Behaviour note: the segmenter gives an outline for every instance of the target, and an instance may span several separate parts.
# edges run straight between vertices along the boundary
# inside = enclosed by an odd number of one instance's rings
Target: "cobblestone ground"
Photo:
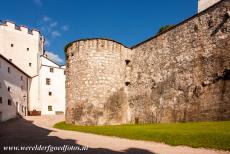
[[[88,146],[88,151],[69,151],[65,152],[61,151],[47,152],[50,153],[79,153],[90,154],[88,153],[97,154],[120,154],[118,153],[127,154],[153,154],[157,153],[166,154],[223,154],[229,152],[218,151],[199,148],[199,149],[182,146],[171,146],[159,143],[142,141],[138,141],[105,136],[82,133],[78,132],[70,131],[59,130],[51,127],[56,123],[65,120],[63,116],[32,116],[28,117],[25,117],[25,119],[16,119],[5,122],[0,124],[0,153],[4,153],[7,152],[11,154],[16,153],[48,153],[44,151],[18,151],[20,150],[12,151],[4,151],[3,148],[7,146],[20,146],[18,147],[27,146],[45,146],[62,147],[63,145],[70,146],[78,146],[81,148]]]

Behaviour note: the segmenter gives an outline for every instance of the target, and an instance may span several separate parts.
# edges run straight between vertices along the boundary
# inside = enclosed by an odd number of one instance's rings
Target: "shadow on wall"
[[[19,117],[20,116],[18,112],[19,108],[19,102],[14,102],[14,101],[11,95],[12,95],[12,92],[8,92],[8,87],[2,77],[0,77],[0,82],[1,86],[0,91],[0,96],[2,100],[0,101],[2,101],[0,105],[0,122],[13,118]],[[7,101],[10,100],[10,102]]]
[[[110,96],[106,101],[103,108],[99,108],[93,104],[87,101],[83,102],[79,102],[73,110],[71,111],[75,120],[71,123],[75,124],[86,125],[112,125],[126,123],[127,115],[127,97],[124,88],[122,88],[117,91],[113,92]]]
[[[0,153],[8,153],[12,154],[15,153],[19,154],[28,153],[33,153],[34,152],[29,151],[3,151],[3,147],[6,146],[33,146],[38,145],[50,146],[48,145],[57,146],[61,146],[65,145],[72,146],[77,146],[84,147],[81,145],[77,144],[77,137],[76,140],[68,139],[62,139],[55,136],[47,136],[54,130],[45,129],[34,125],[32,121],[28,121],[24,119],[20,118],[21,119],[14,119],[1,123],[0,124]],[[119,152],[108,149],[100,148],[91,148],[89,147],[87,151],[69,151],[63,153],[75,153],[90,154],[153,154],[153,153],[147,150],[142,149],[132,148],[127,149],[122,152]],[[43,151],[34,151],[35,154],[36,153],[45,153],[47,154],[47,152]],[[62,153],[64,152],[60,151],[56,151],[53,153]]]
[[[107,102],[104,107],[107,120],[106,124],[119,124],[124,123],[127,115],[126,116],[127,108],[127,97],[125,93],[124,88],[122,88],[112,94],[108,99]]]

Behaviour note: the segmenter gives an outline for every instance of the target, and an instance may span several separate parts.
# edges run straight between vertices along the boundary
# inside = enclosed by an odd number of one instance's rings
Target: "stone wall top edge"
[[[64,51],[66,52],[68,48],[69,47],[76,43],[83,42],[91,41],[100,40],[105,41],[112,42],[116,44],[118,44],[124,47],[124,48],[128,48],[128,49],[130,48],[121,43],[111,39],[107,38],[86,38],[84,39],[80,39],[73,41],[69,43],[65,46]]]

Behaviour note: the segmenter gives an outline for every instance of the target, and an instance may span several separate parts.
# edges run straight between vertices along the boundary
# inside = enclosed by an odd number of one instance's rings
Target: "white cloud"
[[[51,20],[51,18],[47,16],[44,16],[43,19],[44,22],[47,22]]]
[[[60,28],[64,31],[68,31],[69,29],[68,25],[64,25]]]
[[[33,0],[36,5],[41,6],[42,6],[42,1],[40,0]]]
[[[52,52],[46,51],[45,53],[48,57],[49,59],[57,63],[62,63],[65,61],[59,57],[60,56]]]
[[[55,30],[51,32],[51,36],[54,38],[61,36],[61,34],[56,30]]]
[[[51,25],[48,26],[52,27],[56,27],[58,23],[56,21],[49,24]]]

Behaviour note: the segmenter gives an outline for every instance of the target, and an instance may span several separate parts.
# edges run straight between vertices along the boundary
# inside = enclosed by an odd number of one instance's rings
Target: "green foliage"
[[[176,25],[167,25],[162,27],[161,27],[158,32],[158,34],[163,32],[164,31],[165,31],[175,26]]]
[[[131,125],[99,126],[80,126],[68,124],[64,122],[57,123],[54,127],[60,129],[77,131],[89,133],[105,135],[110,136],[114,136],[131,139],[140,140],[153,141],[160,142],[172,145],[185,145],[193,147],[200,147],[218,149],[226,150],[230,151],[230,121],[224,121],[220,122],[197,122],[183,123],[161,124],[147,124]]]

